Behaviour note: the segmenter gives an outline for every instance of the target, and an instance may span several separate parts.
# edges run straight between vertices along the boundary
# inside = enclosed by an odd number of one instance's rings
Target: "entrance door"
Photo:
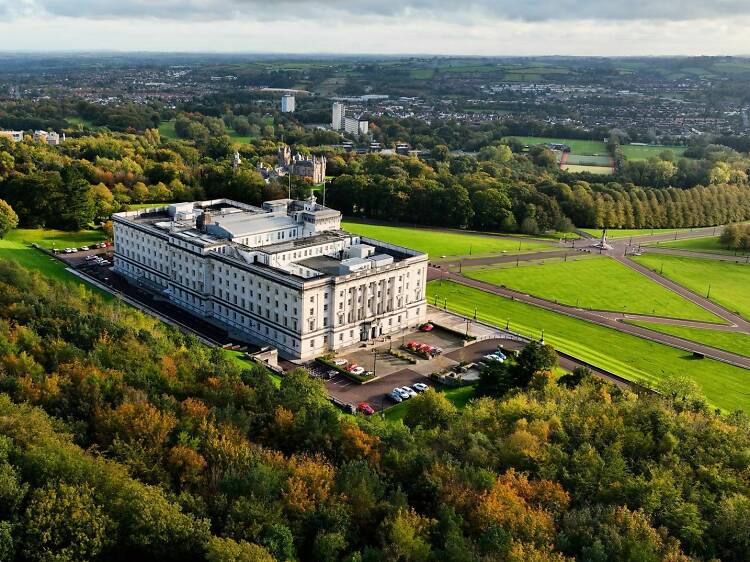
[[[370,338],[368,338],[369,330],[368,325],[364,325],[361,327],[360,336],[360,340],[362,341],[366,341]]]

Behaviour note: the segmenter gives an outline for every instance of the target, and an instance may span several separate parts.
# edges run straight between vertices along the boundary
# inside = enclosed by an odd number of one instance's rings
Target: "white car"
[[[365,373],[365,369],[363,367],[359,366],[358,366],[354,368],[350,371],[350,372],[355,375],[361,375]]]
[[[396,394],[397,395],[403,400],[410,399],[411,395],[403,389],[399,387],[397,387],[393,389],[392,394]]]
[[[419,393],[427,391],[429,387],[426,384],[417,382],[419,383],[417,383],[413,384],[412,387],[415,391]]]
[[[85,257],[86,262],[87,261],[91,261],[96,260],[96,256],[90,255],[89,255]]]
[[[84,246],[80,248],[80,251],[88,251],[90,248],[88,246]]]
[[[407,386],[403,387],[401,387],[402,390],[407,393],[410,397],[417,396],[417,393],[411,388]]]
[[[338,358],[340,359],[335,359],[331,362],[335,365],[338,366],[345,366],[348,362],[347,360]]]
[[[496,355],[487,355],[483,357],[486,362],[498,362],[503,363],[501,362],[505,361]]]

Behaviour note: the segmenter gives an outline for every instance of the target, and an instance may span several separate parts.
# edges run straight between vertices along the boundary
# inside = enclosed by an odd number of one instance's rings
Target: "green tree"
[[[435,391],[432,387],[425,392],[414,398],[410,401],[409,408],[404,419],[404,423],[411,427],[421,426],[427,429],[439,427],[447,427],[456,415],[457,411],[456,407],[448,401],[444,393]]]
[[[532,376],[539,371],[546,371],[553,370],[558,364],[558,357],[554,349],[551,345],[543,344],[539,341],[533,340],[524,347],[518,356],[515,363],[511,369],[512,381],[514,386],[523,387],[527,386],[531,380]]]
[[[237,542],[229,538],[222,538],[214,537],[209,540],[206,551],[206,560],[209,562],[274,562],[274,557],[269,554],[264,548],[258,545],[244,541]]]
[[[0,240],[11,230],[17,227],[19,219],[12,207],[4,200],[0,198]]]
[[[114,523],[94,501],[92,491],[88,486],[75,486],[61,483],[54,486],[49,486],[35,490],[32,494],[24,515],[23,528],[23,554],[30,560],[56,562],[88,561],[100,555],[109,543]]]

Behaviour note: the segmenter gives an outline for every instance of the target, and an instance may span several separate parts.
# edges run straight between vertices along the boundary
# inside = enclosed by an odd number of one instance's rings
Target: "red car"
[[[424,323],[420,328],[421,331],[424,332],[429,332],[433,330],[434,328],[434,326],[430,323]]]
[[[369,404],[365,402],[360,402],[357,407],[357,410],[367,416],[372,415],[376,412],[375,411]]]

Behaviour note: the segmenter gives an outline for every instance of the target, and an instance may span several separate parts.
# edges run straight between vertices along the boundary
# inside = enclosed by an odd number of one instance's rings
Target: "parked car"
[[[413,384],[412,387],[415,391],[419,393],[424,392],[430,388],[426,384],[417,382],[419,383],[417,383]]]
[[[338,373],[338,371],[334,370],[330,370],[325,373],[324,377],[326,380],[330,380],[334,378]]]
[[[369,404],[365,402],[360,402],[357,407],[357,410],[367,416],[371,415],[375,413],[375,411]]]
[[[396,403],[400,403],[404,400],[395,388],[394,390],[387,394],[386,396]]]
[[[96,260],[96,256],[90,255],[89,255],[85,257],[86,262],[87,261],[91,261]]]
[[[355,375],[361,375],[365,373],[365,369],[363,367],[359,366],[356,366],[350,370],[351,373]]]
[[[334,365],[342,367],[346,365],[348,362],[348,361],[344,359],[338,358],[339,359],[334,359],[332,362]]]
[[[88,246],[84,246],[80,248],[80,251],[88,251],[90,248]]]
[[[495,352],[491,355],[494,355],[498,357],[503,360],[506,360],[507,358],[505,354],[504,354],[499,350]]]
[[[434,326],[430,323],[429,322],[421,325],[419,329],[423,332],[429,332],[433,330]]]
[[[410,396],[408,397],[413,397],[417,395],[417,393],[411,388],[407,386],[403,386],[405,387],[401,387],[401,390],[405,392]]]
[[[502,359],[496,355],[492,354],[484,356],[485,363],[486,362],[500,362],[500,363],[504,362],[504,359]]]
[[[397,387],[393,389],[392,393],[394,393],[398,395],[402,400],[406,400],[410,398],[411,396],[410,394],[403,389],[399,387]]]

